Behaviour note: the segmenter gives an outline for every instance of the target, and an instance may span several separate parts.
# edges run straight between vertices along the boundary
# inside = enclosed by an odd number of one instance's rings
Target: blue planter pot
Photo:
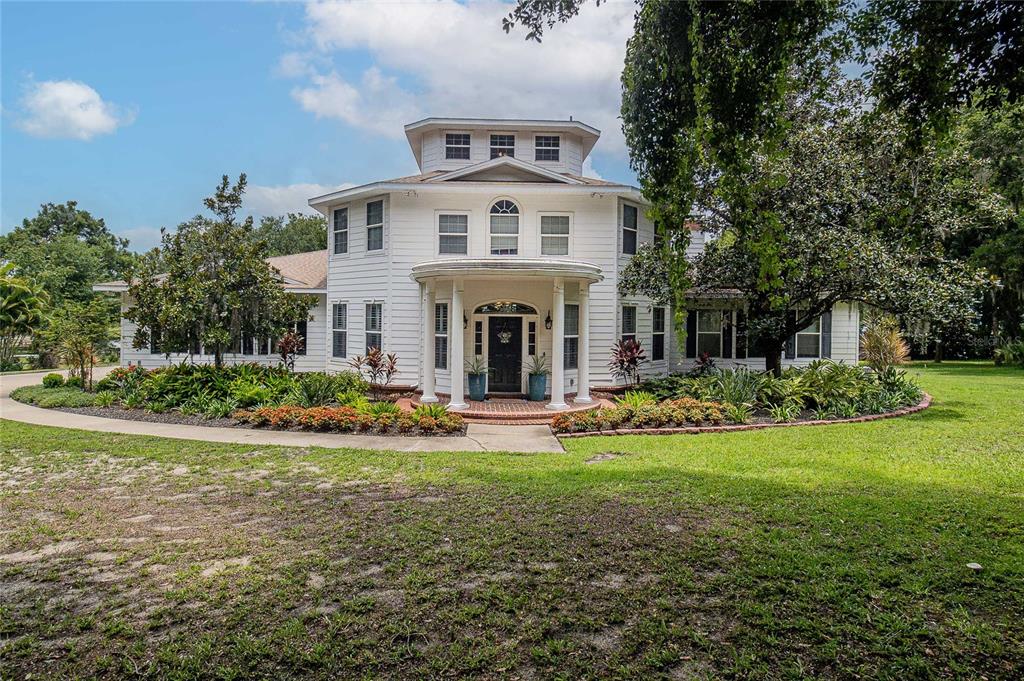
[[[469,393],[470,399],[474,401],[483,401],[485,398],[486,378],[487,378],[486,374],[468,374]]]
[[[546,375],[542,374],[538,375],[531,374],[528,378],[529,388],[529,400],[534,401],[543,401],[546,389]]]

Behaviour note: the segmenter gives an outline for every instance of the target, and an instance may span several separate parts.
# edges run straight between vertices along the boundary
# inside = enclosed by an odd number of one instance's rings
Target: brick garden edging
[[[691,434],[725,432],[744,431],[771,428],[803,426],[817,426],[850,423],[858,423],[899,417],[923,411],[931,405],[932,397],[926,392],[919,404],[885,413],[866,415],[846,419],[824,420],[812,420],[782,423],[736,424],[732,425],[634,429],[622,429],[565,433],[555,433],[558,439],[581,437],[648,434],[653,435],[680,434]]]

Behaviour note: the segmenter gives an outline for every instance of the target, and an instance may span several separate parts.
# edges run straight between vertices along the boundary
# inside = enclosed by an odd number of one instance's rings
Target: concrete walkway
[[[312,446],[331,448],[352,448],[397,451],[468,451],[563,452],[563,447],[547,426],[534,425],[512,426],[470,423],[464,437],[418,437],[341,434],[195,426],[105,418],[39,408],[12,400],[8,395],[14,388],[39,384],[46,371],[0,376],[0,418],[32,424],[104,432],[165,437],[178,439],[253,445]],[[96,369],[97,380],[111,369]]]

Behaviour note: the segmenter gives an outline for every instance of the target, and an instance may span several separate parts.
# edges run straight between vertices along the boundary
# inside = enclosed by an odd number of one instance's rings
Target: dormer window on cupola
[[[490,158],[492,159],[504,156],[511,157],[515,157],[515,135],[511,134],[490,134]]]
[[[446,133],[445,138],[445,158],[448,160],[470,160],[470,147],[471,137],[469,133]]]

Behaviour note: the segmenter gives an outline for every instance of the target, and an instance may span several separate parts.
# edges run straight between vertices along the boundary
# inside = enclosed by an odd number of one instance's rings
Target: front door
[[[488,364],[490,369],[489,392],[498,392],[521,393],[522,317],[502,317],[490,316],[488,320]]]

